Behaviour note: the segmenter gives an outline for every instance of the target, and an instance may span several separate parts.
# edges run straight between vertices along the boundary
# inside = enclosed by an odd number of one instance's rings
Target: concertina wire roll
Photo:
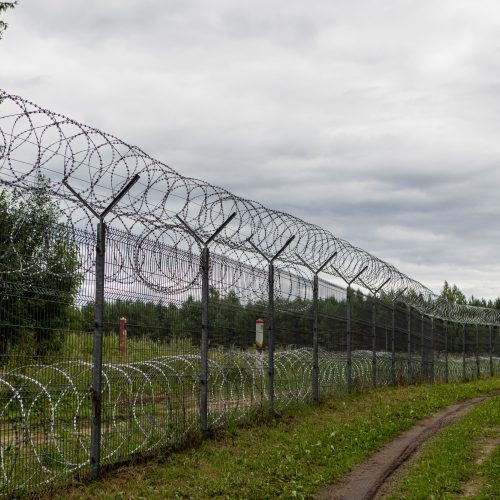
[[[114,136],[43,108],[23,98],[0,90],[0,185],[25,190],[34,190],[40,175],[47,179],[51,195],[61,208],[65,230],[77,242],[84,234],[95,236],[95,217],[62,182],[66,179],[95,212],[103,211],[130,179],[138,173],[141,179],[113,209],[106,220],[111,230],[128,235],[134,249],[131,255],[113,251],[113,258],[130,259],[121,269],[133,269],[136,278],[159,294],[178,296],[199,280],[199,269],[188,256],[201,252],[200,243],[178,222],[177,214],[203,239],[207,239],[233,212],[237,215],[218,235],[210,247],[213,253],[240,265],[242,273],[248,274],[248,269],[262,269],[262,257],[255,250],[254,246],[270,257],[277,253],[291,236],[296,237],[280,256],[281,264],[297,276],[306,276],[309,272],[302,260],[313,270],[318,268],[336,251],[335,256],[322,271],[325,278],[329,275],[349,283],[365,266],[365,272],[352,283],[368,290],[376,290],[382,286],[381,293],[390,300],[398,299],[422,313],[442,320],[471,324],[500,325],[500,310],[454,304],[445,301],[425,286],[388,263],[334,235],[329,231],[292,215],[265,207],[260,203],[237,196],[222,188],[180,174],[167,165],[151,157],[137,147],[129,145]],[[265,295],[264,279],[255,284],[256,294]],[[83,271],[92,273],[92,256],[87,255],[87,265],[83,262]],[[173,259],[186,262],[180,277],[178,266],[169,265]],[[19,261],[19,269],[27,270],[31,263]],[[126,280],[125,276],[117,275],[109,279]],[[166,258],[161,249],[170,250]],[[234,281],[241,277],[234,271]],[[227,287],[232,285],[226,276]]]

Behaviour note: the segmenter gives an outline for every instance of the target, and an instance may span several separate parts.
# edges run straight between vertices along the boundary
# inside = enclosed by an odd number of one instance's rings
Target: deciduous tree
[[[0,2],[0,16],[4,12],[10,9],[12,9],[16,6],[18,2],[16,1],[12,1],[14,2]],[[7,29],[8,25],[4,20],[0,18],[0,39],[2,38],[3,32]]]
[[[13,349],[18,354],[41,356],[56,352],[62,343],[63,330],[67,329],[75,314],[74,301],[82,279],[77,256],[78,247],[73,243],[64,225],[59,222],[60,212],[58,205],[50,197],[47,180],[40,176],[31,191],[12,190],[0,192],[0,354],[8,354]]]

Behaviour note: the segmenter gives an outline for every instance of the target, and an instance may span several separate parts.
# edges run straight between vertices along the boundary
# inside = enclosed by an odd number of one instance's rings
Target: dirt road
[[[361,500],[378,498],[380,493],[385,490],[392,477],[418,450],[421,446],[442,428],[454,423],[475,406],[491,396],[483,396],[460,402],[445,408],[428,418],[420,421],[410,429],[404,432],[397,438],[388,444],[366,461],[355,467],[348,475],[343,477],[340,481],[323,489],[315,497],[319,499],[354,500]]]

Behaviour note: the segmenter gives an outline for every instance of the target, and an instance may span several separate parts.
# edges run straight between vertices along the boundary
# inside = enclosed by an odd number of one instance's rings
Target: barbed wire
[[[265,263],[261,255],[255,251],[255,246],[265,255],[275,255],[291,237],[295,237],[280,256],[281,263],[291,273],[306,279],[312,275],[309,269],[317,269],[336,252],[335,256],[321,271],[326,276],[331,276],[371,291],[377,290],[389,300],[400,300],[429,316],[461,323],[500,324],[500,310],[449,303],[422,284],[381,259],[335,236],[329,231],[292,215],[265,207],[261,204],[235,195],[223,188],[182,175],[167,165],[151,157],[137,147],[129,145],[114,136],[43,108],[23,98],[0,90],[0,185],[27,190],[35,190],[40,176],[47,180],[51,196],[59,203],[65,229],[77,241],[85,234],[95,236],[95,213],[102,212],[130,179],[139,174],[140,180],[113,209],[107,226],[128,235],[128,242],[133,248],[123,252],[113,252],[115,268],[131,268],[140,282],[165,293],[177,294],[182,287],[198,286],[199,267],[193,265],[192,255],[201,253],[201,245],[177,220],[178,215],[203,239],[208,239],[231,214],[236,213],[236,217],[219,233],[213,243],[212,252],[240,266],[240,274],[252,269],[262,269]],[[165,277],[170,284],[168,289],[151,283],[151,275]],[[68,181],[91,210],[83,205],[62,181]],[[92,257],[86,254],[85,267],[91,273]],[[31,263],[19,261],[20,268],[26,269]],[[254,283],[261,283],[265,289],[264,280],[257,279]],[[184,261],[184,267],[175,264]],[[355,277],[364,269],[362,276]]]
[[[17,432],[11,434],[0,445],[0,486],[7,486],[20,461],[24,461],[22,480],[16,486],[17,493],[50,483],[89,464],[90,424],[86,407],[87,394],[83,389],[90,383],[92,364],[81,359],[50,364],[32,364],[0,373],[0,387],[4,393],[0,419],[14,412],[20,416]],[[103,442],[103,460],[113,462],[127,455],[150,453],[157,448],[175,444],[180,438],[179,433],[186,436],[197,427],[200,357],[196,355],[171,355],[149,360],[126,363],[106,363],[103,368],[103,397],[106,402],[104,417],[110,434]],[[267,399],[267,359],[255,353],[220,350],[209,361],[213,382],[210,387],[209,419],[213,427],[223,424],[227,419],[242,420]],[[283,409],[298,401],[306,402],[310,399],[311,349],[299,348],[276,353],[277,392]],[[346,377],[345,353],[320,350],[321,384],[324,388],[342,387]],[[353,371],[359,385],[369,387],[371,380],[370,352],[356,351],[353,358]],[[381,385],[390,385],[390,353],[377,352]],[[447,369],[450,380],[459,381],[462,375],[462,360],[450,357]],[[441,375],[445,372],[444,360],[435,362],[434,372]],[[405,361],[398,365],[399,377],[407,377],[407,367]],[[48,440],[51,444],[52,459],[48,461],[46,447]],[[486,372],[489,359],[483,357],[479,359]],[[417,367],[421,360],[417,357],[413,361]],[[163,407],[164,411],[153,411],[154,407]],[[500,358],[494,357],[495,363],[500,366]],[[26,462],[28,453],[34,458]],[[186,388],[179,393],[181,384]]]

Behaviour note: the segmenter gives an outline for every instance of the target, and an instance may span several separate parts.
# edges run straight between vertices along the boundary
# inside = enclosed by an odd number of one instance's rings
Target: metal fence
[[[0,92],[0,182],[3,187],[0,204],[0,493],[19,494],[63,481],[74,474],[97,475],[102,466],[116,464],[186,443],[230,422],[249,420],[258,413],[280,411],[294,404],[312,404],[342,391],[398,384],[465,380],[500,374],[499,311],[445,303],[425,287],[388,264],[324,230],[199,181],[186,178],[118,139],[36,106],[16,96]],[[264,346],[256,345],[256,320],[264,319]]]

